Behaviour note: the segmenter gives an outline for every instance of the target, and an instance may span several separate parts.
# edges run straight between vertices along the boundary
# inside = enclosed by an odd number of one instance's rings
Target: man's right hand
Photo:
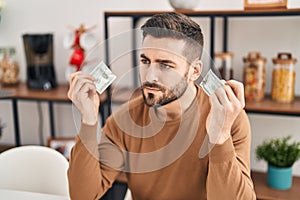
[[[94,125],[97,123],[98,119],[98,112],[100,104],[100,97],[97,92],[96,89],[94,82],[94,78],[90,75],[80,71],[74,73],[70,75],[70,87],[68,92],[68,96],[71,101],[73,102],[80,112],[81,114],[81,118],[83,123],[89,125]]]

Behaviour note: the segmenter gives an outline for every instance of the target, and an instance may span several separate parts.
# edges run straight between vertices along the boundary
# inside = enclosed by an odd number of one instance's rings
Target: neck
[[[165,119],[166,118],[165,115],[167,115],[167,120],[172,120],[180,118],[183,113],[189,108],[195,98],[197,94],[197,89],[195,85],[194,84],[190,84],[187,88],[183,95],[180,98],[165,105],[157,108],[155,109],[157,117],[161,119]]]

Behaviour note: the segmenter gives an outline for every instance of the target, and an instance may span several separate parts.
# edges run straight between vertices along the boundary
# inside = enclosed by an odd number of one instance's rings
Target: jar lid
[[[214,58],[219,58],[223,59],[228,58],[233,58],[234,54],[231,52],[219,52],[214,54]]]
[[[278,53],[277,58],[273,58],[272,60],[274,64],[294,64],[298,61],[296,60],[298,59],[292,58],[292,54],[290,53]]]
[[[266,62],[266,58],[262,57],[260,52],[249,52],[248,55],[248,57],[244,57],[243,60],[245,62],[257,62],[261,61],[265,63]]]

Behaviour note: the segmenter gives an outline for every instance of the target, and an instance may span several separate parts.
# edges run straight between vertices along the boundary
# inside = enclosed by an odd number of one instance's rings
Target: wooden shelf
[[[274,101],[269,97],[271,96],[266,96],[263,100],[258,102],[252,101],[246,101],[246,103],[245,110],[249,113],[259,113],[272,114],[289,115],[293,115],[300,116],[300,97],[296,97],[294,101],[291,103],[282,103]]]
[[[255,113],[272,114],[285,115],[300,116],[300,97],[296,97],[294,101],[291,103],[283,103],[277,102],[271,99],[271,97],[267,95],[264,99],[258,102],[252,101],[246,101],[245,111],[246,109],[247,113]],[[130,88],[113,88],[112,91],[112,103],[119,104],[121,104],[127,101],[131,98],[141,95],[141,91],[138,89],[135,90]]]
[[[300,9],[298,8],[289,9],[283,8],[276,8],[272,9],[262,9],[240,10],[212,10],[208,11],[188,10],[172,10],[191,16],[216,16],[225,17],[223,16],[233,17],[238,16],[236,17],[247,16],[276,16],[299,15],[300,11]],[[173,11],[171,10],[163,10],[161,11],[108,11],[104,12],[105,16],[115,16],[113,17],[120,16],[145,16],[145,17],[154,15],[155,14]]]
[[[267,184],[267,177],[266,173],[253,171],[252,170],[251,175],[254,185],[254,187],[256,194],[258,200],[295,200],[299,199],[300,177],[294,176],[293,179],[292,187],[288,190],[278,190],[270,188]]]

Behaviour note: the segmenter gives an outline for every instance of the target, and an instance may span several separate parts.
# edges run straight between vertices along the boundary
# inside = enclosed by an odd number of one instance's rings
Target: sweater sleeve
[[[239,115],[234,124],[231,131],[231,137],[224,143],[220,145],[215,145],[209,154],[209,164],[207,180],[206,186],[207,188],[207,198],[210,200],[215,200],[222,199],[227,200],[240,199],[255,200],[256,198],[255,191],[254,193],[253,183],[250,176],[250,156],[251,134],[250,126],[248,118],[245,112],[243,111]]]
[[[72,200],[77,200],[88,199],[86,200],[99,199],[110,188],[117,177],[119,173],[118,169],[110,166],[107,163],[112,159],[114,163],[117,159],[119,165],[120,160],[118,156],[111,155],[111,152],[117,152],[110,149],[111,145],[111,141],[104,135],[100,136],[102,137],[100,144],[98,146],[96,133],[97,131],[97,126],[89,126],[81,123],[81,127],[79,132],[75,139],[75,144],[72,149],[70,158],[69,163],[68,175],[69,187],[70,196]],[[100,161],[108,162],[105,164]],[[116,166],[116,163],[111,164]]]

